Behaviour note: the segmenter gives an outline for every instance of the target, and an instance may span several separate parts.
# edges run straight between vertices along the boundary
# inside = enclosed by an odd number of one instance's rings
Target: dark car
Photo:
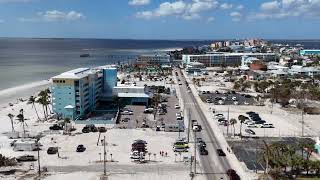
[[[87,149],[84,147],[84,145],[81,144],[77,146],[76,152],[83,152]]]
[[[200,141],[202,142],[199,142],[198,146],[201,147],[206,147],[206,143],[204,141]]]
[[[98,132],[98,131],[97,127],[93,124],[89,124],[91,125],[86,125],[85,128],[88,128],[90,132]]]
[[[107,131],[108,130],[104,127],[98,127],[98,131],[101,133],[103,133]]]
[[[219,156],[226,156],[226,155],[222,149],[217,149],[217,152]]]
[[[47,150],[47,154],[54,154],[58,153],[58,147],[49,147]]]
[[[204,148],[206,147],[201,147],[199,148],[200,154],[201,155],[208,155],[208,151]]]
[[[59,126],[58,124],[54,124],[54,125],[49,127],[50,130],[63,130],[63,127]]]
[[[231,169],[228,169],[226,172],[226,173],[229,177],[229,180],[240,180],[240,178],[238,174],[237,174],[235,170]]]
[[[34,161],[38,160],[34,157],[36,156],[30,155],[22,155],[24,156],[20,156],[15,159],[19,162],[21,162]]]
[[[245,98],[251,98],[253,96],[249,95],[244,95]]]
[[[91,131],[88,127],[84,127],[82,130],[82,133],[89,133]]]
[[[251,111],[245,113],[249,115],[251,114],[255,114],[255,112]]]

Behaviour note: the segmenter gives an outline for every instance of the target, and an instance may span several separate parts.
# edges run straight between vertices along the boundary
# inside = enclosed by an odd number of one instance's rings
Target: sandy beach
[[[4,108],[8,106],[8,103],[16,103],[18,98],[22,98],[25,99],[31,96],[31,95],[35,95],[40,91],[44,89],[48,88],[51,82],[48,80],[41,80],[43,81],[38,81],[22,85],[6,89],[2,90],[0,90],[0,108]]]

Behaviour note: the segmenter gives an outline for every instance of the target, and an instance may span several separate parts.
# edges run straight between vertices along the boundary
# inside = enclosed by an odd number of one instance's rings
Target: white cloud
[[[146,5],[150,4],[150,0],[130,0],[128,4],[134,6],[139,6]]]
[[[216,19],[213,17],[209,17],[207,20],[208,23],[212,22]]]
[[[279,10],[281,4],[277,1],[272,1],[270,2],[266,2],[261,4],[261,10],[266,11],[274,11]]]
[[[186,20],[198,19],[201,18],[201,13],[205,11],[208,11],[217,7],[219,3],[215,0],[192,0],[191,2],[187,2],[180,0],[172,2],[162,2],[157,9],[139,12],[136,13],[136,17],[140,18],[149,19],[157,17],[175,16],[178,17],[182,18]]]
[[[230,15],[232,17],[232,21],[236,21],[234,22],[240,21],[243,15],[239,12],[235,11],[233,12],[231,12]]]
[[[233,6],[233,4],[224,3],[220,5],[220,8],[223,9],[231,9]]]
[[[244,9],[244,6],[243,5],[239,5],[235,8],[238,10],[240,10]]]
[[[320,18],[320,0],[279,0],[275,1],[271,1],[264,3],[261,4],[261,11],[259,12],[254,13],[249,16],[249,20],[264,19],[281,19],[291,17],[297,17],[316,18]]]
[[[75,11],[64,12],[56,10],[49,10],[51,11],[41,12],[37,13],[37,17],[29,18],[20,18],[17,20],[24,22],[40,22],[42,21],[47,22],[66,21],[74,21],[84,19],[85,17],[83,14]]]

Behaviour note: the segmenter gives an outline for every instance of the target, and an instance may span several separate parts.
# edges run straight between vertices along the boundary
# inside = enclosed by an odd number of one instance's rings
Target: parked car
[[[15,159],[19,162],[23,162],[34,161],[38,160],[34,157],[36,156],[30,155],[23,155],[18,157]]]
[[[58,153],[58,147],[49,147],[47,150],[47,154],[54,154]]]
[[[86,150],[86,146],[85,148],[84,145],[81,144],[77,146],[76,152],[84,152]]]
[[[274,128],[273,124],[264,124],[260,127],[263,128]]]
[[[253,130],[249,129],[245,129],[245,132],[249,134],[254,135],[256,134]]]
[[[208,103],[212,103],[211,99],[206,99],[207,104]]]
[[[125,115],[133,115],[133,112],[131,111],[125,110],[127,111],[124,111],[120,114]]]
[[[86,127],[85,126],[82,130],[82,133],[89,133],[90,132],[90,128]]]
[[[107,131],[108,130],[104,127],[98,127],[98,131],[101,133],[103,133]]]
[[[226,156],[226,155],[222,149],[217,149],[217,152],[219,156]]]
[[[240,180],[240,178],[236,172],[236,171],[232,169],[228,169],[226,172],[227,176],[228,174],[229,180]]]
[[[124,118],[120,121],[125,122],[131,121],[130,120],[130,118]]]
[[[87,125],[83,128],[87,128],[89,131],[90,132],[98,132],[98,131],[97,127],[93,124],[89,124],[91,125]]]
[[[180,107],[177,103],[174,108],[176,109],[180,109]]]
[[[63,127],[59,126],[58,124],[54,124],[54,125],[49,127],[50,130],[63,130]]]
[[[215,117],[220,118],[224,117],[224,115],[222,114],[216,114]]]

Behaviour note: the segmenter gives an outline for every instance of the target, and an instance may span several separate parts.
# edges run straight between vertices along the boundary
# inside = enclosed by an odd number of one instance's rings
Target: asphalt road
[[[192,93],[187,92],[187,88],[185,84],[185,79],[178,70],[178,74],[181,81],[182,85],[178,86],[180,87],[181,98],[182,96],[184,101],[184,106],[187,111],[187,114],[189,114],[188,111],[190,111],[190,115],[192,120],[197,120],[200,125],[202,126],[203,130],[197,133],[196,137],[200,137],[206,142],[209,155],[205,156],[200,155],[200,163],[204,172],[199,172],[198,176],[204,175],[209,180],[218,180],[222,179],[227,180],[229,179],[225,173],[230,167],[229,163],[226,158],[227,157],[218,156],[217,151],[220,147],[216,138],[204,114]],[[228,157],[228,151],[224,149],[224,151]]]

